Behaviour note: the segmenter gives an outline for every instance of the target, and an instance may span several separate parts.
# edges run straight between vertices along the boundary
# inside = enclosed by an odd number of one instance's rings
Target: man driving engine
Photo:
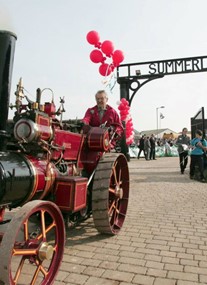
[[[97,103],[94,107],[90,108],[88,108],[82,121],[83,121],[84,124],[89,125],[92,127],[98,127],[102,125],[108,127],[113,123],[118,124],[122,126],[122,124],[118,114],[115,109],[114,109],[110,106],[107,104],[108,98],[107,94],[104,90],[100,90],[96,93],[95,98]]]

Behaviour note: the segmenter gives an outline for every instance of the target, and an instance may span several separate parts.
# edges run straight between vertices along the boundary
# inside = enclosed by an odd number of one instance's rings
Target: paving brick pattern
[[[189,169],[183,176],[179,173],[178,158],[160,158],[154,161],[132,159],[129,164],[131,181],[129,207],[124,225],[119,235],[111,237],[98,234],[93,225],[93,219],[88,220],[73,230],[68,230],[66,246],[63,262],[59,273],[55,281],[55,285],[75,284],[86,285],[127,285],[131,284],[150,285],[188,285],[207,284],[207,184],[194,181],[189,179]]]
[[[131,181],[129,207],[124,225],[119,235],[111,237],[99,234],[94,227],[92,218],[83,223],[75,229],[68,230],[64,256],[59,273],[56,278],[55,285],[128,285],[132,284],[139,285],[199,285],[207,284],[207,184],[194,181],[189,179],[189,169],[184,175],[180,175],[177,156],[169,158],[161,158],[151,161],[132,159],[129,164]]]

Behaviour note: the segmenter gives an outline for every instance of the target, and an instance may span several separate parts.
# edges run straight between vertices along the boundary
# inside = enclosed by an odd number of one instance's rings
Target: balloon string
[[[114,88],[117,82],[117,78],[115,76],[113,71],[112,75],[111,75],[109,80],[106,79],[107,77],[105,76],[105,80],[102,81],[102,82],[105,86],[105,88],[109,87],[110,93],[112,93],[112,91]],[[112,81],[113,79],[113,83]]]
[[[109,64],[106,70],[105,77],[104,75],[104,80],[102,80],[102,83],[105,84],[108,82],[107,77],[107,73],[109,68]]]
[[[106,70],[105,77],[106,80],[107,75],[110,65],[109,64]]]
[[[112,84],[112,77],[108,84],[109,88],[112,94],[112,91],[114,88],[117,82],[117,78],[113,75],[114,80]]]

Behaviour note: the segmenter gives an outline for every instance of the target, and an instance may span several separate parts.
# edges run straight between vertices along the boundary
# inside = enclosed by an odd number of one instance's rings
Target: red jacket
[[[86,124],[87,124],[93,127],[97,127],[101,125],[101,124],[105,124],[106,120],[107,121],[106,126],[110,126],[113,123],[117,123],[121,125],[122,125],[121,121],[118,114],[115,109],[108,105],[106,106],[106,110],[103,115],[102,119],[100,121],[98,109],[97,105],[93,107],[88,109],[86,112],[84,117],[82,121]]]

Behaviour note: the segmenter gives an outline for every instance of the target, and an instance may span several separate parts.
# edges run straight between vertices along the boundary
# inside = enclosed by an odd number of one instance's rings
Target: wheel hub
[[[123,189],[117,185],[115,189],[115,193],[116,197],[118,197],[120,199],[124,198],[123,197]]]
[[[40,247],[38,255],[40,260],[42,261],[46,259],[48,260],[52,260],[51,259],[53,255],[53,251],[54,251],[52,246],[47,243],[48,242],[43,242]]]

